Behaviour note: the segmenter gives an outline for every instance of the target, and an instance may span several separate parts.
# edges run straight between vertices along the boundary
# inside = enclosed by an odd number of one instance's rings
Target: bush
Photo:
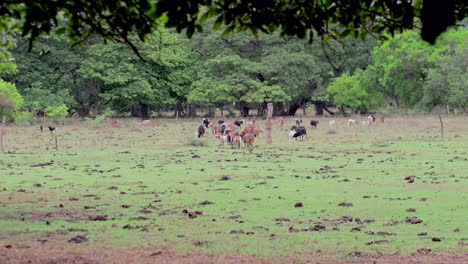
[[[4,116],[9,120],[14,120],[19,110],[23,106],[24,100],[20,93],[17,91],[16,86],[12,83],[6,82],[0,79],[0,120]]]
[[[17,112],[15,116],[15,122],[22,124],[31,124],[35,122],[35,119],[33,113],[24,111],[25,112]]]
[[[64,117],[68,115],[68,107],[64,104],[57,106],[48,106],[45,110],[46,115],[53,118],[57,118]]]
[[[235,112],[231,111],[229,111],[228,114],[225,115],[226,118],[235,118],[237,116]]]
[[[197,147],[207,147],[208,145],[208,141],[203,139],[196,138],[194,139],[189,140],[188,145],[194,146]]]

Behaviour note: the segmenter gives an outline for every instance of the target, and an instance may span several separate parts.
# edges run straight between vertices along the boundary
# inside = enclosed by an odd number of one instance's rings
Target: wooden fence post
[[[267,144],[271,144],[272,142],[272,138],[271,134],[272,130],[272,120],[271,122],[273,111],[273,105],[272,103],[268,103],[267,106],[267,117],[265,125],[266,133],[266,142]]]
[[[0,149],[3,154],[4,152],[4,146],[3,142],[4,134],[4,127],[6,123],[6,118],[4,115],[2,119],[2,124],[0,126]]]

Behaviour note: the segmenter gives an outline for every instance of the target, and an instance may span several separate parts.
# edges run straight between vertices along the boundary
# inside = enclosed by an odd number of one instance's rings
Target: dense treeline
[[[68,42],[65,37],[55,34],[40,38],[29,53],[29,41],[16,37],[3,36],[2,53],[11,52],[12,61],[0,58],[0,111],[12,117],[22,115],[18,110],[35,115],[61,116],[66,115],[89,117],[100,115],[128,115],[145,118],[163,111],[171,111],[178,116],[195,116],[200,108],[209,116],[218,108],[223,115],[264,115],[267,102],[275,102],[275,115],[294,115],[300,109],[313,104],[318,115],[328,112],[366,112],[384,107],[408,109],[429,110],[436,106],[448,106],[457,111],[466,111],[468,106],[468,80],[467,73],[468,49],[466,40],[468,36],[466,28],[451,29],[433,46],[421,41],[417,32],[408,31],[380,43],[373,38],[334,40],[318,39],[310,44],[306,41],[295,38],[284,39],[269,35],[260,35],[257,39],[246,33],[220,37],[218,32],[207,30],[188,39],[172,31],[162,29],[148,36],[144,42],[133,40],[144,60],[140,59],[128,46],[114,43],[105,43],[98,37],[91,37],[78,45]],[[332,106],[338,110],[330,111]]]

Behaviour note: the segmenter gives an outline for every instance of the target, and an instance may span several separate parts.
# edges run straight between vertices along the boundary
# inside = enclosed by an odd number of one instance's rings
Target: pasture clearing
[[[361,262],[380,258],[397,261],[406,258],[420,258],[425,262],[439,263],[448,260],[452,263],[462,263],[467,260],[468,232],[468,117],[446,118],[446,141],[440,141],[438,119],[434,117],[386,118],[385,123],[366,129],[358,125],[348,130],[345,119],[337,119],[337,133],[328,133],[328,119],[322,118],[317,129],[311,128],[305,118],[309,141],[288,143],[287,133],[294,119],[287,119],[283,130],[273,126],[273,145],[265,145],[265,134],[255,141],[253,153],[222,147],[208,136],[202,139],[194,139],[200,120],[153,120],[150,127],[138,126],[137,121],[121,120],[122,128],[113,128],[109,124],[73,121],[58,127],[59,151],[54,151],[50,133],[40,133],[38,126],[30,127],[12,126],[6,128],[5,147],[9,152],[0,155],[0,257],[10,262],[30,260],[47,260],[59,255],[63,263],[81,257],[95,261],[121,260],[127,256],[150,262],[162,257],[166,262],[237,262],[241,259],[248,262],[341,261]],[[205,142],[198,146],[192,144],[199,141]]]

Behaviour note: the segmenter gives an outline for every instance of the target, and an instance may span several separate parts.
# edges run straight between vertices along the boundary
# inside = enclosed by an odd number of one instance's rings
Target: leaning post
[[[273,111],[273,105],[272,103],[268,103],[267,106],[267,117],[265,125],[266,133],[266,142],[267,144],[271,144],[272,142],[272,138],[271,134],[272,130],[272,120],[271,122]]]
[[[2,123],[0,125],[0,149],[3,154],[4,152],[4,146],[3,142],[4,132],[4,127],[6,123],[6,118],[7,117],[3,116]]]

